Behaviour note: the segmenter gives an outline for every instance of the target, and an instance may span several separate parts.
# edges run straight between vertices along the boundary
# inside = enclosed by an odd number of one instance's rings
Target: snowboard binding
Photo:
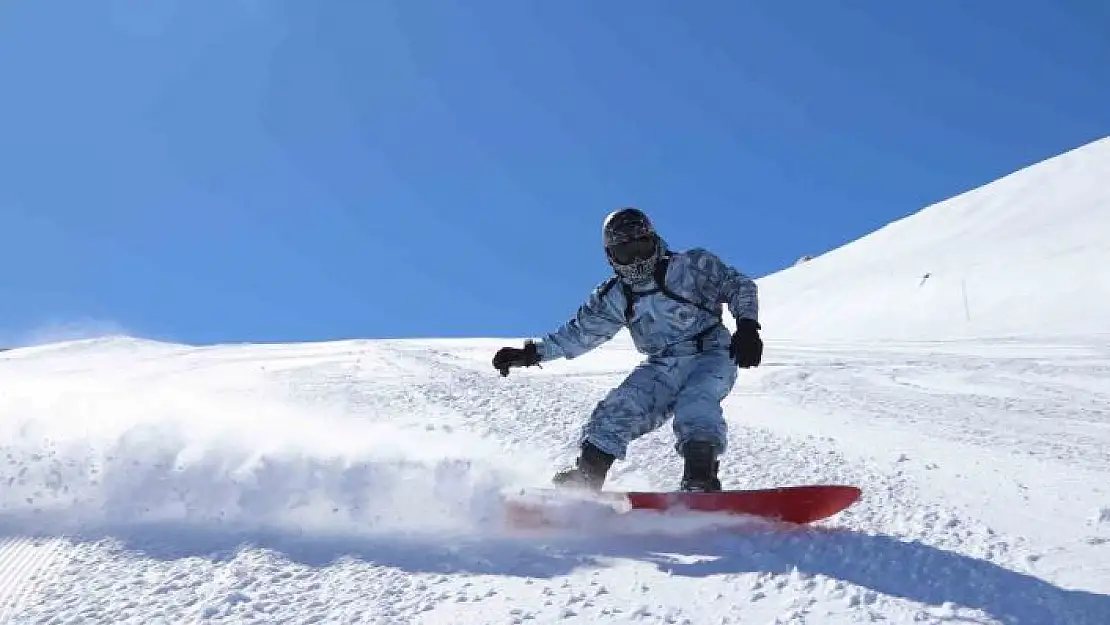
[[[604,483],[608,472],[614,461],[615,457],[599,449],[587,440],[583,445],[575,466],[558,472],[553,478],[552,482],[557,487],[581,490],[600,491]]]
[[[599,492],[616,457],[601,450],[586,440],[574,466],[560,471],[553,477],[552,482],[556,487]],[[719,463],[716,458],[716,452],[712,443],[701,441],[690,441],[683,447],[684,471],[678,490],[686,492],[718,492],[723,489],[718,477]]]
[[[678,490],[686,492],[718,492],[722,490],[722,486],[718,477],[719,463],[716,458],[715,448],[711,443],[702,441],[690,441],[683,447],[684,471]]]

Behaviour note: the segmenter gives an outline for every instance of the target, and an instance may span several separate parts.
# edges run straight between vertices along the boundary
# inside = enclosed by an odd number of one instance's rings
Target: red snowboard
[[[665,492],[632,492],[626,493],[631,508],[662,511],[680,509],[697,511],[752,515],[797,524],[806,524],[832,516],[853,504],[862,494],[860,489],[852,486],[830,485],[809,485],[755,490],[740,490],[705,493]]]
[[[510,521],[516,526],[544,526],[560,524],[560,506],[569,502],[591,502],[610,512],[619,512],[618,508],[664,512],[687,511],[749,515],[771,520],[795,524],[806,524],[829,517],[849,507],[861,497],[861,489],[852,486],[832,485],[808,485],[755,490],[737,490],[707,493],[675,492],[614,492],[588,493],[550,489],[540,489],[524,493],[524,499],[509,499],[507,509]]]

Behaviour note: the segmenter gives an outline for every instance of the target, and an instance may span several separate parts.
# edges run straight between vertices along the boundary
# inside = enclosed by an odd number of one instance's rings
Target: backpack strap
[[[625,316],[626,322],[631,322],[634,312],[634,305],[636,300],[641,296],[656,292],[655,290],[644,292],[637,292],[632,289],[633,288],[622,280],[620,282],[625,300]]]
[[[624,281],[615,276],[614,277],[621,287],[626,301],[625,310],[625,316],[626,322],[631,322],[634,312],[635,301],[640,297],[661,292],[664,296],[684,304],[690,305],[721,318],[721,311],[704,306],[686,298],[669,289],[666,283],[666,276],[671,256],[668,252],[656,264],[653,275],[656,288],[644,291],[636,291]],[[613,285],[607,282],[603,288],[606,292]]]
[[[626,302],[625,311],[625,315],[626,321],[630,321],[636,296],[631,289],[618,275],[614,274],[604,281],[598,288],[598,298],[603,299],[614,286],[620,285]]]
[[[617,275],[611,276],[602,283],[598,289],[598,298],[604,298],[608,292],[612,289],[614,285],[620,281]]]
[[[720,319],[721,313],[720,309],[715,310],[688,299],[669,289],[666,283],[666,274],[669,264],[671,254],[667,254],[656,264],[654,278],[659,291],[669,298],[682,303],[693,306],[705,312],[715,315]]]

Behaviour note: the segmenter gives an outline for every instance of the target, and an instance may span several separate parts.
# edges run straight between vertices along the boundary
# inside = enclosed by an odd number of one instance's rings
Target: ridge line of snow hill
[[[1110,253],[1110,187],[1103,181],[1110,168],[1110,138],[1105,138],[1023,169],[978,188],[927,207],[827,253],[758,280],[766,335],[773,339],[836,340],[902,340],[1110,334],[1110,272],[1091,269],[1106,266]]]

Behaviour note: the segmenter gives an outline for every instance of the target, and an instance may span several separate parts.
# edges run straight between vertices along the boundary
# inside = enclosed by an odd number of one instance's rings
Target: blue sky
[[[760,2],[401,0],[390,2],[263,0],[118,0],[47,3],[18,0],[0,6],[0,341],[11,343],[59,326],[121,329],[136,335],[187,342],[318,340],[349,337],[526,336],[545,332],[565,320],[608,271],[600,246],[600,222],[608,210],[631,203],[647,210],[674,247],[706,246],[743,271],[758,277],[850,241],[912,211],[1110,133],[1110,5],[1100,0],[1065,2]]]

